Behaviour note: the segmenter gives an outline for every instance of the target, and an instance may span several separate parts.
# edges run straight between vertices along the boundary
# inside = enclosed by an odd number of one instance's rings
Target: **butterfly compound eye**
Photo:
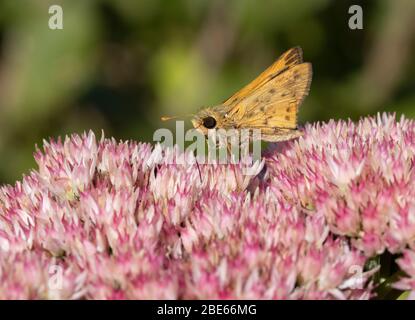
[[[209,117],[204,118],[203,121],[203,126],[207,128],[207,129],[211,129],[215,127],[217,122],[216,122],[215,118],[209,116]]]

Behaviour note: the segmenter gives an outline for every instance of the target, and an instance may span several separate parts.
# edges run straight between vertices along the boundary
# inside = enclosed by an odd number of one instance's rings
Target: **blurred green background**
[[[326,0],[278,0],[272,1],[236,0],[232,1],[206,0],[163,1],[159,0],[65,0],[0,0],[0,183],[12,183],[35,165],[32,154],[35,144],[42,145],[42,139],[93,129],[99,137],[103,128],[107,137],[151,141],[154,129],[174,125],[160,122],[160,115],[182,115],[222,101],[257,75],[288,48],[299,44],[303,49],[305,60],[313,63],[314,75],[310,94],[300,110],[300,122],[345,118],[357,119],[361,115],[373,114],[379,111],[393,111],[415,117],[415,0],[382,0],[360,1]],[[364,12],[364,30],[349,30],[349,6],[353,4],[361,5]],[[48,7],[57,3],[63,7],[64,30],[50,30]]]

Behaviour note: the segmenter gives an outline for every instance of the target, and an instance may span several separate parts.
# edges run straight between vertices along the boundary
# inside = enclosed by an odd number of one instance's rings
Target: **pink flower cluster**
[[[264,154],[264,161],[256,165],[256,175],[245,175],[241,164],[212,164],[198,166],[174,163],[176,150],[134,142],[117,142],[113,139],[96,139],[93,133],[68,137],[63,141],[44,142],[43,151],[37,150],[35,157],[39,167],[13,186],[3,186],[0,190],[0,299],[368,299],[374,297],[381,280],[374,276],[383,265],[373,265],[374,258],[389,251],[402,275],[394,285],[397,289],[415,293],[415,122],[404,118],[396,121],[394,116],[385,114],[362,119],[358,123],[339,121],[305,126],[303,138],[271,146]]]

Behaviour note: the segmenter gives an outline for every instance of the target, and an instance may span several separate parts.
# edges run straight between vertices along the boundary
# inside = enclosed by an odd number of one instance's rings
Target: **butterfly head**
[[[218,112],[217,112],[212,108],[208,108],[201,111],[197,114],[195,116],[192,120],[192,123],[195,129],[196,129],[205,135],[209,134],[208,133],[208,130],[212,129],[216,129],[223,126],[221,126],[223,116]]]

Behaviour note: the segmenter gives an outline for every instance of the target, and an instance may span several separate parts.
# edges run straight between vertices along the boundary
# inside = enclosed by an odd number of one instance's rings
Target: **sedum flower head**
[[[315,299],[368,299],[376,295],[377,284],[372,276],[383,266],[373,266],[369,261],[386,252],[401,256],[396,262],[404,275],[393,285],[400,290],[415,290],[415,188],[414,184],[415,122],[404,118],[397,121],[393,115],[385,114],[362,119],[358,122],[342,121],[306,125],[303,136],[297,140],[273,145],[264,154],[264,161],[255,167],[256,175],[246,175],[242,164],[195,164],[193,154],[181,153],[192,165],[175,161],[178,150],[134,142],[118,142],[113,139],[97,139],[92,132],[44,143],[43,150],[37,150],[34,156],[39,167],[13,186],[2,186],[0,192],[0,299]]]

